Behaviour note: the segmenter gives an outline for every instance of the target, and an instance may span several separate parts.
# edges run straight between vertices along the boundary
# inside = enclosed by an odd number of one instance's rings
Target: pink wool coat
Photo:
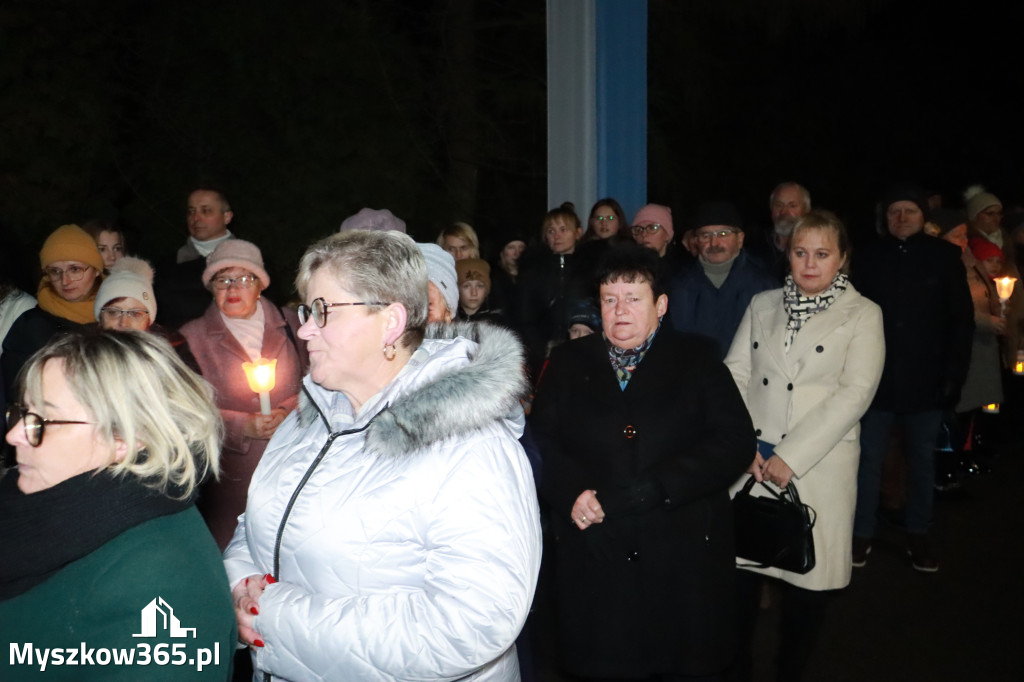
[[[239,516],[245,509],[248,486],[253,473],[269,441],[249,439],[243,435],[244,425],[250,414],[260,412],[259,397],[249,387],[241,364],[250,360],[242,347],[227,328],[216,304],[212,303],[203,316],[187,323],[179,330],[186,338],[206,380],[213,386],[225,427],[225,435],[221,458],[221,481],[207,483],[201,490],[198,506],[222,552],[231,538]],[[271,392],[271,407],[290,411],[296,407],[302,378],[308,366],[306,343],[294,335],[299,326],[297,315],[289,309],[280,309],[266,299],[260,298],[266,321],[261,355],[266,359],[277,359],[275,388]],[[285,330],[291,328],[291,338]]]

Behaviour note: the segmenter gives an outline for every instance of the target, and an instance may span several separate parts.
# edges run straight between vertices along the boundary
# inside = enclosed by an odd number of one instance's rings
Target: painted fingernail
[[[250,607],[250,610],[251,614],[256,615],[259,613],[256,607]]]
[[[261,648],[264,647],[264,643],[261,639],[257,639],[253,641],[254,645]]]
[[[264,576],[264,578],[268,584],[273,584],[277,582],[277,580],[269,573]]]

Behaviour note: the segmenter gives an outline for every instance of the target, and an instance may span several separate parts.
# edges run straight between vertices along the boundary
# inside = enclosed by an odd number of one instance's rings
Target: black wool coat
[[[695,335],[677,335],[662,327],[624,392],[620,389],[600,333],[563,344],[554,351],[537,393],[531,420],[546,468],[541,491],[551,509],[561,654],[567,671],[581,676],[642,677],[657,674],[711,674],[727,668],[734,655],[734,533],[728,488],[752,462],[755,449],[753,426],[740,395],[713,342]],[[594,489],[607,515],[604,522],[579,531],[569,517],[575,499],[587,489]]]
[[[852,262],[852,280],[859,291],[882,308],[886,354],[883,374],[871,408],[899,412],[910,412],[953,407],[958,401],[970,361],[974,326],[974,309],[958,247],[920,232],[901,241],[888,234],[856,253]]]

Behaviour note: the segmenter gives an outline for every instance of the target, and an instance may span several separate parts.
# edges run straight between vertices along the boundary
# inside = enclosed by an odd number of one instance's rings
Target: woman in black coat
[[[546,466],[541,493],[551,509],[561,656],[566,672],[588,679],[719,675],[732,663],[735,648],[733,622],[734,541],[728,486],[745,470],[756,447],[752,424],[738,392],[713,343],[702,337],[676,335],[659,324],[669,301],[656,277],[656,252],[631,245],[611,249],[599,273],[603,334],[593,334],[557,347],[542,379],[531,418]]]

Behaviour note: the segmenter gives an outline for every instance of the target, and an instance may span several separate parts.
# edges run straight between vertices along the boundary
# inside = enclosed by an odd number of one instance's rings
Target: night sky
[[[124,0],[16,1],[0,6],[0,183],[0,228],[17,249],[33,254],[47,233],[59,225],[99,216],[123,219],[132,234],[129,249],[158,260],[184,240],[183,202],[189,185],[211,179],[229,189],[239,232],[272,253],[272,273],[288,277],[303,248],[364,206],[392,208],[423,241],[455,219],[476,225],[487,247],[514,232],[537,236],[545,210],[545,3],[471,0],[261,3],[238,6],[192,0],[149,4]],[[649,200],[672,205],[679,223],[703,200],[731,200],[740,207],[748,226],[767,223],[767,195],[778,181],[794,179],[810,187],[816,205],[836,209],[861,235],[871,231],[873,203],[891,183],[912,181],[944,194],[947,205],[959,206],[965,185],[981,182],[1009,206],[1022,200],[1019,87],[1021,16],[1020,6],[984,0],[949,11],[924,2],[651,0],[649,51]]]

